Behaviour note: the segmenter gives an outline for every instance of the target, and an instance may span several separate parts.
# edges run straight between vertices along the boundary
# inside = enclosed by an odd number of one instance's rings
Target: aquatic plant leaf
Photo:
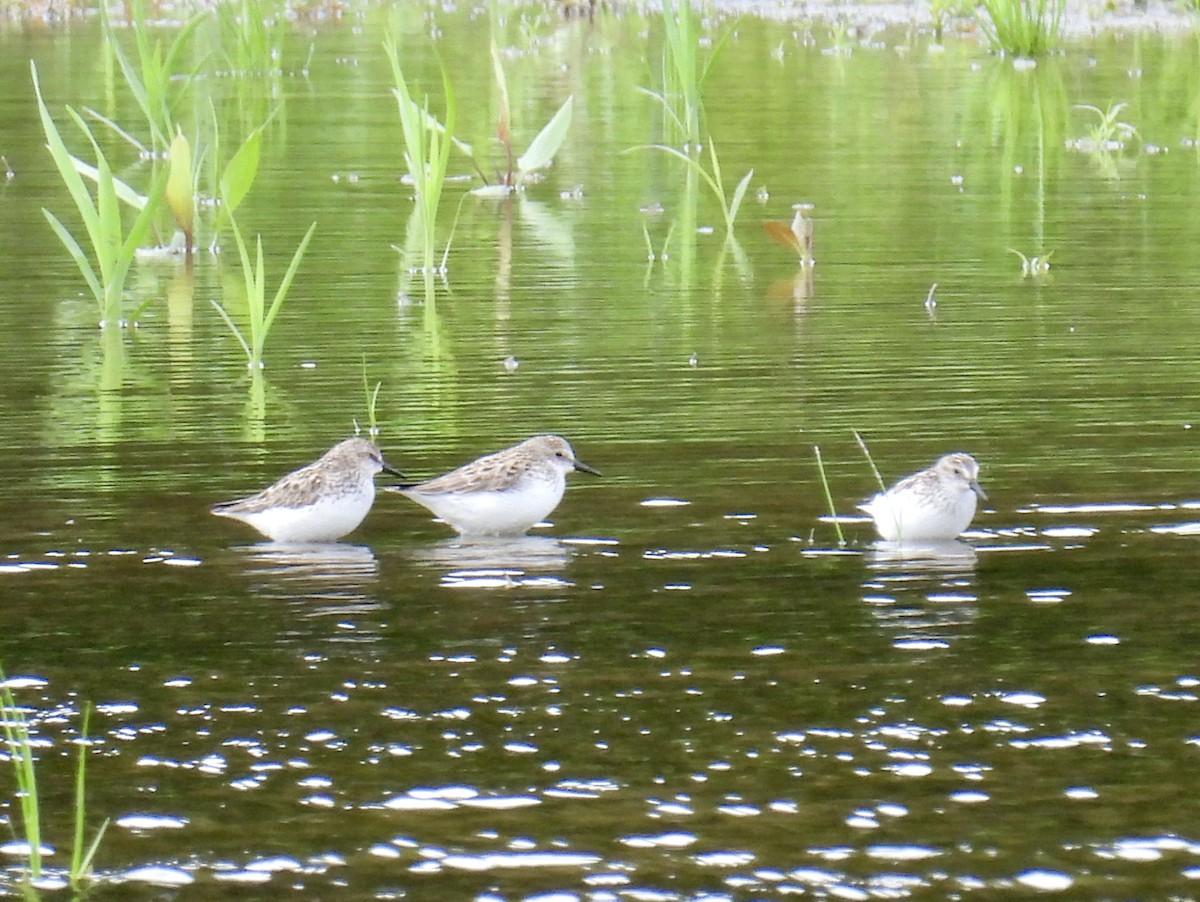
[[[790,223],[779,221],[771,220],[763,222],[763,227],[768,236],[781,245],[798,253],[802,253],[803,249],[799,238],[792,229]]]
[[[573,107],[573,95],[567,99],[547,124],[533,140],[526,151],[517,161],[518,170],[523,174],[543,168],[549,164],[562,145],[571,124]]]
[[[219,185],[225,218],[232,216],[248,192],[256,177],[260,159],[262,127],[253,130],[226,165],[221,175]]]
[[[172,141],[169,152],[169,173],[166,189],[166,199],[177,224],[190,241],[194,225],[195,199],[193,191],[192,166],[192,158],[190,144],[182,132],[178,132]]]

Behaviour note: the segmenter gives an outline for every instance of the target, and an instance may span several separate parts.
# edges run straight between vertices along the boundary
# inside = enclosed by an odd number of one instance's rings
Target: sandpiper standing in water
[[[245,522],[273,541],[300,544],[334,542],[355,529],[371,509],[375,494],[374,476],[382,471],[399,476],[404,474],[386,464],[379,449],[366,439],[356,437],[342,441],[313,463],[292,472],[254,496],[216,505],[212,509],[213,514]]]
[[[574,469],[600,476],[598,471],[577,459],[569,441],[558,435],[540,435],[498,452],[484,456],[444,475],[419,484],[404,486],[389,486],[387,490],[400,492],[425,507],[464,536],[501,536],[522,534],[549,515],[559,505],[565,490],[567,473]]]
[[[884,540],[902,542],[952,540],[968,528],[975,514],[977,498],[986,500],[987,496],[978,481],[979,466],[969,454],[956,452],[941,457],[930,467],[902,479],[885,491],[878,494],[858,507],[872,517],[879,534]]]

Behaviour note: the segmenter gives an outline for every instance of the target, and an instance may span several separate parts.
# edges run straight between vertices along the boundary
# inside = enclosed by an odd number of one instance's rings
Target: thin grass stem
[[[864,454],[881,491],[886,491],[886,486],[880,473],[874,462],[871,454],[862,436],[855,430],[853,434],[858,445]]]
[[[819,446],[813,445],[814,452],[825,497],[830,513],[831,521],[834,526],[838,539],[838,546],[843,548],[846,544],[827,478]]]

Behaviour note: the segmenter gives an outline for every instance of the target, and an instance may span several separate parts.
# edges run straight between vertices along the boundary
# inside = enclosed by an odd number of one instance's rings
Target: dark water
[[[93,703],[88,813],[114,819],[98,855],[99,897],[516,899],[1019,898],[1054,890],[1079,898],[1192,898],[1200,871],[1195,791],[1200,502],[1195,491],[1199,86],[1195,37],[1100,36],[1026,72],[986,55],[969,35],[936,52],[920,30],[890,29],[861,44],[823,26],[741,19],[704,85],[705,117],[729,185],[755,168],[733,247],[724,249],[720,212],[701,186],[695,214],[714,234],[688,235],[686,177],[665,153],[626,150],[665,138],[660,109],[636,88],[656,85],[660,26],[630,13],[564,22],[545,9],[406,10],[400,32],[409,77],[436,91],[435,47],[455,80],[462,137],[491,149],[496,104],[488,41],[503,46],[518,146],[573,94],[572,133],[545,181],[507,203],[467,198],[460,211],[445,282],[427,299],[397,254],[410,208],[382,38],[387,18],[374,10],[289,25],[279,77],[200,80],[192,103],[212,98],[230,131],[279,102],[242,225],[263,234],[272,286],[310,221],[319,229],[266,348],[264,379],[253,381],[213,305],[240,276],[231,257],[140,262],[131,282],[140,327],[100,333],[95,307],[40,211],[70,212],[36,122],[27,62],[35,58],[56,118],[65,103],[139,121],[91,26],[0,29],[0,148],[16,176],[0,185],[0,341],[4,438],[0,458],[0,660],[35,727],[52,867],[67,863],[75,737],[84,703]],[[550,527],[521,542],[462,544],[404,499],[383,494],[361,530],[329,549],[276,549],[206,511],[314,458],[367,419],[363,369],[379,392],[380,443],[397,466],[425,476],[543,430],[565,433],[604,479],[575,478]],[[847,517],[875,483],[852,432],[859,430],[888,480],[959,447],[979,458],[991,500],[964,544],[915,561],[875,548],[868,523],[846,522],[846,549],[828,522],[812,446],[820,445],[837,510]],[[759,227],[813,202],[817,263],[809,281]],[[1095,116],[1074,106],[1118,104],[1139,133],[1122,152],[1076,150]],[[1050,273],[1025,277],[1012,250],[1051,258]],[[131,183],[145,173],[114,143]]]

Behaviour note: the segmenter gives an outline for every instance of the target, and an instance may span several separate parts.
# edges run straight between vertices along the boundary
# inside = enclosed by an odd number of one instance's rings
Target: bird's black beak
[[[382,470],[383,472],[402,478],[407,478],[405,474],[389,465],[386,461],[381,460]]]
[[[577,459],[573,462],[575,470],[585,472],[597,476],[602,476],[600,471]]]

